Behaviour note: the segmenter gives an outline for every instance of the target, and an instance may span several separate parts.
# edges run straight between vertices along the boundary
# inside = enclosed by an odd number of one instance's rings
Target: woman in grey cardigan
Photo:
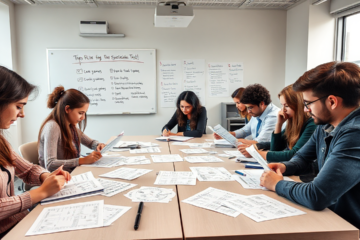
[[[60,86],[55,88],[53,92],[49,96],[47,104],[48,108],[52,108],[53,110],[41,126],[38,138],[38,144],[39,162],[41,166],[51,171],[53,171],[63,164],[63,169],[70,172],[76,167],[83,164],[90,164],[95,162],[102,157],[99,151],[106,145],[90,138],[83,133],[86,126],[86,113],[88,109],[90,101],[89,98],[79,91],[74,89],[69,89],[64,92],[64,87]],[[82,144],[91,149],[96,150],[86,157],[80,157],[81,148],[79,147]]]

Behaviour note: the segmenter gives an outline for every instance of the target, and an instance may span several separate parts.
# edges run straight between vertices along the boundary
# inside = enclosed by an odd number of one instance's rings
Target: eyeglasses
[[[309,105],[324,98],[327,98],[329,96],[327,95],[328,96],[324,96],[320,98],[319,98],[316,100],[309,102],[304,101],[304,104],[307,109],[309,109]]]

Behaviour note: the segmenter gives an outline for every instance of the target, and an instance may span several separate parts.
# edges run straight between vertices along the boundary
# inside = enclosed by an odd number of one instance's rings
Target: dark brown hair
[[[237,89],[232,93],[231,97],[233,98],[236,98],[240,100],[242,96],[245,89],[245,88],[242,87]],[[251,116],[248,113],[247,109],[245,107],[245,110],[243,111],[238,110],[239,113],[242,118],[247,118],[247,120],[250,120]]]
[[[319,97],[323,97],[331,95],[337,96],[343,98],[343,107],[354,107],[359,105],[360,95],[360,67],[354,63],[346,62],[338,62],[335,61],[327,63],[318,66],[306,72],[294,83],[293,88],[296,91],[303,92],[309,90],[313,92],[315,96]]]
[[[75,89],[69,89],[65,91],[63,85],[55,88],[53,92],[49,95],[47,103],[47,108],[53,108],[52,112],[48,116],[43,123],[40,129],[38,137],[38,143],[40,143],[41,135],[43,129],[45,125],[48,121],[53,120],[59,125],[61,132],[61,137],[62,143],[64,147],[64,155],[66,159],[76,157],[76,150],[74,147],[72,142],[73,138],[70,127],[67,123],[67,117],[65,109],[66,105],[71,109],[80,108],[84,106],[84,104],[90,103],[89,98],[81,92]],[[86,114],[85,112],[85,117],[83,121],[79,123],[79,127],[82,133],[85,130],[87,121]]]
[[[246,104],[253,104],[259,106],[261,102],[264,102],[265,105],[269,105],[271,103],[271,99],[269,91],[264,87],[260,84],[253,84],[248,86],[247,86],[244,91],[240,100],[241,103]]]
[[[183,114],[183,113],[180,108],[180,102],[183,100],[190,104],[193,108],[191,113],[190,126],[191,130],[193,130],[196,128],[197,120],[200,114],[201,108],[202,107],[198,98],[194,92],[190,91],[183,91],[179,96],[177,100],[176,107],[177,105],[177,111],[176,109],[177,114],[178,126],[182,126],[186,125],[187,120],[187,116]]]
[[[299,138],[304,125],[309,118],[309,116],[305,113],[303,100],[302,93],[294,91],[291,84],[282,90],[278,95],[278,97],[283,96],[285,99],[286,103],[294,112],[294,116],[286,121],[287,123],[285,131],[285,136],[287,140],[289,149],[292,149],[297,142]]]
[[[33,85],[29,83],[18,74],[0,65],[0,116],[5,109],[6,109],[8,105],[19,101],[29,96],[33,92],[37,93],[37,88]],[[7,166],[11,165],[14,166],[14,159],[12,159],[11,152],[7,140],[5,139],[1,129],[0,136],[0,166]]]

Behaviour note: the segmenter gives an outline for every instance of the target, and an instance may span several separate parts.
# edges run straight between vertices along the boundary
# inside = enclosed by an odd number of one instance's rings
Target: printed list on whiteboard
[[[161,107],[166,108],[164,107],[169,107],[173,108],[175,106],[177,98],[182,91],[181,78],[182,80],[181,64],[181,60],[170,60],[166,61],[159,61],[160,76],[161,102]]]

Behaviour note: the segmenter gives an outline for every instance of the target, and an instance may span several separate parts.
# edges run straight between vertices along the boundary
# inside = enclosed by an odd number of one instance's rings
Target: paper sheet
[[[45,208],[42,211],[26,234],[26,236],[36,235],[59,232],[75,230],[92,228],[101,227],[103,226],[103,214],[104,200],[99,200],[101,201],[96,201],[79,203]]]
[[[122,206],[110,205],[105,204],[103,210],[103,226],[109,226],[115,221],[128,211],[131,207]]]
[[[177,194],[171,189],[154,187],[150,187],[142,186],[141,188],[133,190],[124,195],[130,199],[134,202],[154,202],[167,203],[172,200],[172,198]]]
[[[222,162],[224,161],[219,158],[214,156],[189,156],[184,158],[185,160],[191,163],[196,163],[213,162]]]
[[[180,151],[184,152],[182,153],[191,154],[202,154],[207,153],[209,152],[203,149],[181,149]]]
[[[185,59],[187,60],[183,60],[183,78],[184,82],[183,89],[186,91],[193,91],[198,97],[201,103],[201,105],[205,106],[206,105],[205,98],[206,100],[205,87],[205,60],[201,59],[202,60],[192,59]]]
[[[137,153],[135,154],[142,153],[152,153],[161,152],[160,148],[158,147],[147,147],[149,148],[145,148],[130,150],[130,153]]]
[[[221,167],[190,167],[190,170],[194,173],[196,174],[198,180],[201,181],[234,181],[234,180],[231,175],[225,168]]]
[[[240,211],[230,207],[226,206],[222,203],[225,200],[231,200],[240,198],[244,195],[237,194],[230,192],[210,187],[203,191],[196,194],[182,201],[182,202],[190,204],[199,207],[224,214],[229,216],[236,217],[241,213]]]
[[[97,179],[104,188],[104,192],[101,194],[104,196],[110,197],[115,195],[119,193],[127,190],[136,186],[138,184],[134,184],[123,182],[115,181],[104,179],[99,178]]]
[[[137,178],[152,171],[152,170],[147,169],[143,169],[127,168],[123,167],[107,173],[98,176],[101,176],[99,177],[114,178],[118,178],[126,180],[132,180]]]
[[[175,171],[160,171],[158,175],[154,184],[157,185],[196,185],[196,176],[193,172],[179,171],[173,172]]]
[[[86,167],[100,167],[109,168],[115,166],[116,166],[117,162],[119,161],[119,157],[108,156],[104,156],[94,163],[90,164],[84,164],[79,166]]]
[[[133,157],[124,157],[120,158],[115,166],[132,165],[151,164],[151,161],[144,156],[137,156]]]
[[[173,162],[178,162],[183,161],[183,160],[179,154],[169,154],[167,155],[151,155],[152,159],[154,163]]]
[[[256,150],[252,144],[250,147],[246,148],[247,152],[254,158],[255,158],[260,165],[265,169],[263,170],[270,170],[270,167],[269,169],[268,164]]]
[[[159,74],[161,90],[160,93],[160,97],[161,107],[174,108],[175,104],[177,98],[182,91],[182,86],[181,82],[182,78],[182,69],[181,60],[163,60],[159,62]]]
[[[236,148],[238,144],[239,144],[237,139],[224,128],[219,124],[215,126],[214,126],[213,130],[210,126],[209,128],[216,132],[217,134],[227,141]]]
[[[222,62],[220,63],[209,63],[207,64],[208,70],[208,85],[207,83],[208,89],[208,96],[211,97],[227,97],[230,95],[229,92],[229,79],[228,75],[229,75],[228,67],[226,62]]]

